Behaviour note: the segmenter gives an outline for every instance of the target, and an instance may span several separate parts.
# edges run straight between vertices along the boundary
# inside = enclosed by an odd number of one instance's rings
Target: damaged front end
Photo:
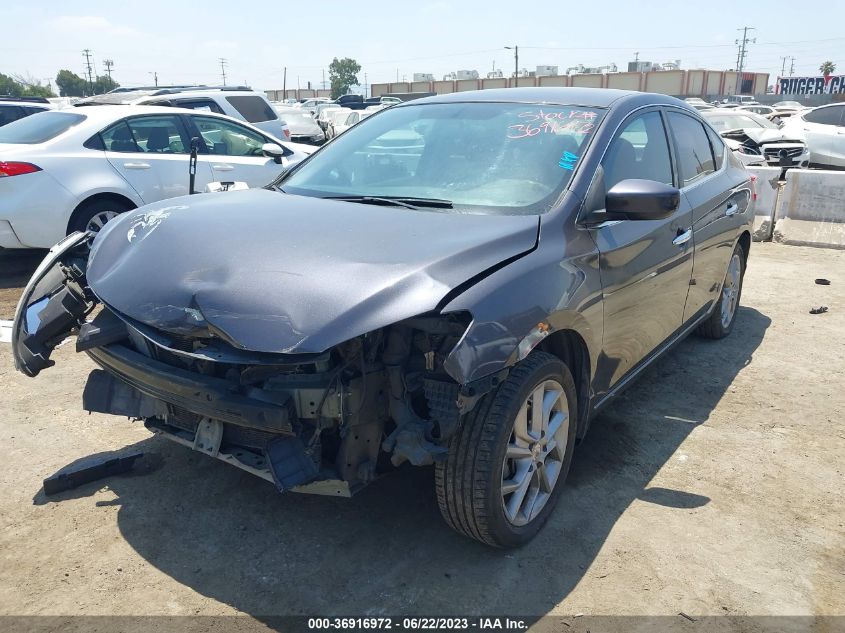
[[[469,313],[433,314],[411,318],[348,340],[321,353],[270,353],[242,350],[208,328],[182,333],[169,332],[139,322],[100,301],[86,284],[85,271],[91,236],[77,233],[55,247],[27,288],[18,307],[13,335],[16,367],[31,377],[53,364],[49,354],[67,335],[77,332],[76,349],[87,353],[101,368],[91,371],[82,397],[85,410],[140,419],[152,431],[205,454],[227,462],[273,482],[279,490],[350,496],[382,472],[404,461],[423,466],[446,456],[446,444],[478,397],[500,379],[492,376],[485,385],[459,385],[444,369],[444,362],[471,323]]]
[[[808,148],[803,141],[790,139],[784,136],[782,132],[765,128],[745,128],[743,129],[729,130],[721,133],[729,148],[733,150],[745,165],[753,166],[757,165],[762,166],[780,167],[784,173],[788,168],[799,167],[807,167],[810,157]]]

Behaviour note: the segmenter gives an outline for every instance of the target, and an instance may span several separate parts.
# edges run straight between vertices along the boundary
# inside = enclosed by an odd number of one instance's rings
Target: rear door
[[[682,195],[680,206],[671,216],[658,220],[627,220],[606,222],[590,229],[599,250],[604,308],[603,368],[598,377],[597,391],[603,391],[612,386],[681,327],[692,269],[692,253],[691,210]],[[603,210],[606,192],[616,184],[626,179],[645,179],[675,185],[669,142],[662,116],[657,108],[630,115],[622,125],[618,134],[610,144],[588,198],[588,212]]]
[[[737,223],[732,216],[744,211],[748,203],[748,190],[734,187],[727,172],[725,146],[720,137],[695,117],[679,110],[668,110],[667,118],[673,140],[681,192],[691,208],[694,246],[694,262],[689,294],[684,312],[684,321],[688,321],[706,311],[719,296],[729,260],[732,254],[737,233]]]
[[[129,117],[114,124],[100,133],[109,163],[130,183],[145,204],[189,193],[189,137],[179,114],[167,115],[148,115]],[[212,179],[212,173],[207,164],[198,164],[195,188],[200,192]]]
[[[279,164],[273,158],[264,156],[262,146],[266,143],[278,142],[238,123],[218,117],[198,115],[187,115],[194,130],[193,135],[202,138],[201,153],[198,158],[198,167],[200,163],[210,169],[214,181],[239,181],[246,182],[250,188],[262,187],[275,179],[288,164],[289,158],[294,153],[288,150]]]

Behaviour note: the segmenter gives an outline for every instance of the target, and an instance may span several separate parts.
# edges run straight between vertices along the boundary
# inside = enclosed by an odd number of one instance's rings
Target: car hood
[[[726,139],[742,141],[746,138],[750,139],[759,145],[776,142],[785,142],[789,141],[802,142],[801,138],[796,138],[797,135],[786,132],[782,129],[758,128],[745,128],[737,130],[732,130],[721,135]]]
[[[538,240],[539,217],[477,215],[385,207],[289,195],[265,189],[179,197],[131,211],[108,223],[95,240],[88,263],[87,280],[96,296],[118,313],[152,327],[181,336],[217,335],[244,350],[284,353],[318,353],[356,336],[436,308],[450,291],[499,264],[534,249]]]

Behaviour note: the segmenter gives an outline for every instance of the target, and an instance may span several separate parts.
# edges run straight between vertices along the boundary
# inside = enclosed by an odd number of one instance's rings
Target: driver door
[[[279,164],[273,158],[264,156],[261,148],[266,143],[280,143],[278,141],[265,136],[245,126],[222,118],[199,115],[187,115],[204,143],[199,147],[198,164],[208,165],[212,172],[212,180],[221,182],[232,181],[245,182],[251,188],[263,187],[276,178],[288,166],[288,156],[293,153],[288,151]]]
[[[632,220],[608,221],[590,228],[600,254],[599,264],[603,291],[604,317],[603,352],[597,378],[597,392],[606,391],[627,374],[682,326],[693,263],[692,214],[688,203],[682,195],[679,208],[669,217],[657,220]],[[633,115],[620,126],[620,131],[609,146],[588,197],[587,212],[603,210],[606,192],[616,184],[626,179],[646,179],[677,186],[665,125],[660,112],[655,109]]]

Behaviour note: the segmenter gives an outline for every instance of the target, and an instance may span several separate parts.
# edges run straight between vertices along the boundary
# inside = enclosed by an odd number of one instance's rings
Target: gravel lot
[[[32,380],[14,371],[8,344],[0,344],[0,487],[0,614],[205,614],[210,615],[472,613],[566,614],[815,615],[845,614],[845,341],[845,252],[754,243],[737,326],[730,338],[718,343],[690,338],[659,362],[591,426],[591,432],[579,447],[561,504],[538,539],[517,552],[494,551],[453,534],[439,518],[430,469],[407,468],[379,481],[351,500],[278,494],[269,483],[149,434],[139,423],[80,411],[81,389],[93,364],[66,344],[53,355],[58,365]],[[80,457],[129,448],[148,453],[133,476],[115,477],[46,499],[41,480]],[[10,319],[21,287],[40,257],[0,255],[0,318]],[[809,315],[810,307],[828,305],[828,314]],[[831,286],[814,285],[817,276],[831,279]]]

